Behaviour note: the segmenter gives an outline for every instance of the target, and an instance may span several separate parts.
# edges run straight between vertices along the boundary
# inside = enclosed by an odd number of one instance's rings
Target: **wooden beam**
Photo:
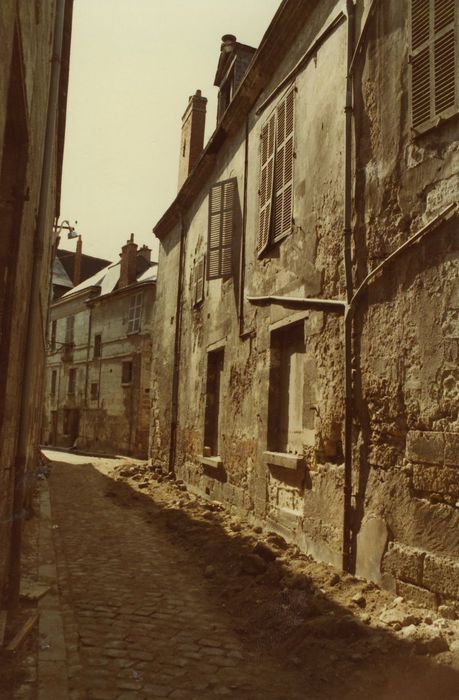
[[[30,633],[34,627],[37,623],[39,618],[39,612],[35,611],[28,619],[14,637],[11,641],[6,648],[6,652],[10,653],[12,654],[16,652],[22,643]]]

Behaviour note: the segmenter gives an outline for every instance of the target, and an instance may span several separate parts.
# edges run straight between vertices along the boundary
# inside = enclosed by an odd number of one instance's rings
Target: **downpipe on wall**
[[[182,304],[185,245],[186,226],[182,211],[179,212],[180,228],[179,261],[175,321],[174,356],[172,386],[170,437],[168,469],[169,473],[174,472],[175,468],[177,437],[178,405],[180,365],[181,333]]]
[[[348,19],[347,36],[347,58],[346,81],[345,116],[344,177],[344,208],[343,237],[346,305],[344,316],[344,458],[343,519],[342,567],[346,571],[350,571],[352,564],[351,546],[352,542],[352,438],[353,416],[352,355],[352,317],[350,305],[353,295],[352,260],[352,133],[353,111],[353,76],[351,71],[354,53],[355,33],[355,8],[353,0],[347,0],[347,15]]]
[[[37,220],[33,244],[34,254],[28,303],[26,329],[25,362],[21,395],[21,409],[18,435],[17,454],[14,483],[13,512],[10,553],[10,568],[8,586],[8,604],[10,608],[17,607],[19,599],[21,552],[26,472],[28,455],[30,406],[35,402],[34,390],[36,379],[36,358],[30,345],[38,315],[40,323],[43,323],[40,307],[40,293],[44,243],[48,221],[48,202],[51,185],[58,105],[66,0],[57,0],[55,13],[53,51],[51,62],[50,82],[41,179]]]

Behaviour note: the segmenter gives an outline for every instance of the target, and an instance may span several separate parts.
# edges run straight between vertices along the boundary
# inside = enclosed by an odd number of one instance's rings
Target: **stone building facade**
[[[22,525],[30,471],[37,465],[46,336],[46,325],[53,240],[53,221],[59,214],[60,186],[65,123],[72,14],[72,0],[47,0],[43,3],[24,0],[3,0],[0,4],[0,308],[0,589],[1,608],[17,602]]]
[[[152,319],[155,295],[156,264],[150,261],[151,251],[145,246],[139,249],[132,236],[122,250],[119,262],[106,267],[59,298],[51,305],[49,332],[50,343],[47,364],[47,379],[45,397],[45,413],[42,439],[46,444],[70,447],[97,452],[116,453],[147,457],[149,429]]]
[[[174,200],[154,229],[160,243],[152,393],[151,459],[153,465],[173,471],[193,490],[245,511],[256,521],[297,543],[303,551],[429,604],[459,598],[459,452],[458,298],[459,94],[458,85],[459,9],[457,0],[398,2],[283,0],[241,80],[232,86],[231,98],[212,135]],[[223,37],[227,75],[238,76],[238,43]]]

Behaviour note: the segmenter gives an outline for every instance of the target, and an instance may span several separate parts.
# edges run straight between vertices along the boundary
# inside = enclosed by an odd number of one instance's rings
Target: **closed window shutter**
[[[275,132],[276,114],[274,112],[262,129],[261,138],[261,166],[260,179],[259,202],[259,223],[257,241],[257,251],[259,255],[265,250],[269,243],[271,224],[271,217],[273,194],[274,168],[275,138]]]
[[[430,126],[435,119],[441,116],[447,117],[457,110],[458,89],[457,84],[457,0],[411,0],[411,42],[412,46],[411,71],[412,124],[415,129],[421,129]]]
[[[294,156],[293,145],[294,123],[294,89],[291,89],[277,109],[276,148],[275,154],[274,203],[275,212],[274,219],[273,240],[275,241],[291,231],[293,194],[293,160]]]
[[[232,246],[236,180],[233,179],[218,183],[211,187],[209,202],[209,221],[207,267],[207,276],[209,280],[232,275]]]
[[[205,262],[205,258],[203,255],[200,260],[196,263],[194,270],[194,304],[196,305],[202,302],[204,298],[204,284]]]

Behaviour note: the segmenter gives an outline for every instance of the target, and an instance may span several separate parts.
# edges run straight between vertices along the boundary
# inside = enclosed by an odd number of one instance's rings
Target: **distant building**
[[[80,235],[77,240],[76,251],[71,251],[60,248],[57,249],[53,264],[52,285],[53,290],[52,295],[52,302],[60,297],[65,293],[109,265],[110,261],[82,253],[82,243]]]
[[[155,299],[156,263],[150,261],[151,251],[145,246],[139,249],[132,236],[120,253],[120,262],[108,265],[55,300],[50,310],[49,345],[43,440],[46,444],[71,447],[97,452],[123,453],[142,457],[147,456],[149,428],[152,313]]]
[[[41,424],[42,387],[45,358],[46,326],[53,241],[53,224],[60,214],[60,189],[65,129],[73,0],[50,0],[46,2],[25,2],[17,0],[1,0],[0,6],[0,351],[0,607],[14,606],[18,596],[22,522],[32,472],[38,463],[38,441]]]

